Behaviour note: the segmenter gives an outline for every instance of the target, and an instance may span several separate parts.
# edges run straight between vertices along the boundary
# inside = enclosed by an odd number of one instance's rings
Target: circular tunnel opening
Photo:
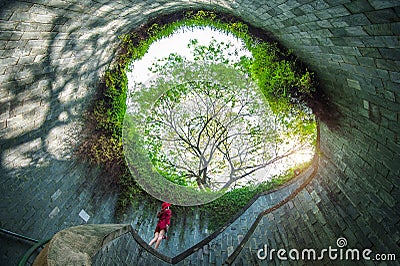
[[[297,103],[288,103],[289,97],[279,99],[266,91],[293,84],[275,85],[275,83],[288,83],[288,79],[297,86],[307,78],[310,72],[299,76],[288,62],[278,58],[279,50],[273,45],[266,47],[264,42],[252,40],[246,35],[246,42],[228,31],[224,32],[214,26],[205,26],[209,21],[198,21],[196,26],[181,26],[173,31],[167,38],[161,38],[151,45],[144,57],[134,61],[131,65],[128,77],[128,107],[125,119],[134,119],[128,124],[135,127],[143,139],[143,148],[147,154],[152,166],[167,182],[171,181],[181,186],[203,191],[230,190],[247,186],[258,186],[288,174],[289,169],[298,168],[300,163],[307,164],[313,156],[315,146],[316,128],[315,121],[310,109]],[[274,84],[262,84],[266,74],[259,74],[260,47],[268,49],[269,61],[262,68],[275,68],[268,73]],[[159,187],[164,179],[158,179],[152,187],[147,185],[149,174],[145,174],[146,181],[138,179],[138,183],[150,189],[149,193],[166,200],[155,192],[153,186]],[[136,157],[137,153],[127,152],[127,156],[132,168],[137,169],[135,162],[128,156]],[[183,203],[169,196],[168,201]],[[289,112],[278,105],[292,108]],[[125,150],[129,151],[131,147],[125,146]],[[170,190],[171,194],[180,194]],[[281,63],[274,65],[274,60]]]
[[[317,131],[316,120],[307,102],[308,97],[313,97],[316,82],[312,72],[308,71],[290,52],[282,49],[260,30],[256,29],[229,15],[207,11],[184,11],[156,19],[125,35],[120,36],[121,44],[115,61],[105,74],[101,97],[95,103],[94,116],[97,120],[96,134],[91,135],[92,144],[86,142],[84,147],[88,147],[94,158],[108,169],[108,176],[117,180],[122,191],[119,196],[118,215],[129,212],[128,207],[136,204],[139,199],[151,201],[167,201],[175,204],[175,208],[189,206],[200,206],[205,213],[211,213],[210,230],[216,229],[243,208],[253,198],[261,193],[281,185],[301,173],[312,162],[305,162],[299,165],[284,163],[286,168],[279,173],[268,176],[267,180],[253,178],[244,182],[231,182],[230,187],[218,190],[203,189],[193,186],[185,186],[179,183],[183,176],[178,176],[178,182],[172,182],[164,177],[151,161],[143,139],[143,132],[138,131],[138,125],[146,124],[135,120],[129,114],[129,104],[131,93],[128,88],[129,76],[139,68],[129,69],[129,65],[144,56],[152,44],[169,36],[183,26],[203,29],[207,27],[241,40],[251,56],[243,56],[231,66],[223,65],[224,71],[241,82],[250,81],[260,90],[258,96],[281,123],[280,137],[291,134],[300,136],[303,143],[308,143],[311,154],[315,152]],[[150,93],[154,98],[146,104],[149,111],[161,94]],[[297,156],[287,159],[295,162],[303,158],[302,154],[290,152],[290,155]],[[277,148],[292,147],[290,142],[274,143]],[[287,153],[270,158],[272,162],[282,161]],[[203,52],[216,48],[208,45],[200,45]],[[252,133],[260,132],[260,128],[254,127]],[[180,80],[179,86],[190,82]],[[192,48],[199,44],[192,40]],[[221,45],[217,40],[213,45]],[[157,75],[163,77],[165,73]]]
[[[199,205],[213,201],[234,188],[251,187],[250,191],[260,191],[260,187],[269,188],[283,183],[297,174],[306,164],[300,166],[293,164],[288,167],[276,167],[277,163],[287,159],[284,165],[288,166],[288,161],[294,162],[304,158],[291,137],[295,136],[297,143],[307,144],[309,149],[316,146],[316,122],[311,110],[303,99],[315,92],[313,74],[298,63],[290,52],[281,50],[275,43],[271,43],[250,33],[248,25],[231,17],[208,11],[182,12],[180,20],[170,15],[172,19],[153,22],[127,35],[121,36],[122,42],[120,55],[117,59],[114,69],[106,72],[106,94],[111,100],[110,108],[117,107],[111,114],[116,114],[113,134],[117,136],[122,133],[124,154],[126,161],[134,180],[129,182],[122,182],[128,186],[133,183],[157,199],[185,206]],[[125,102],[132,102],[132,93],[127,90],[128,79],[127,67],[132,60],[138,60],[146,54],[152,43],[171,35],[183,27],[204,29],[208,28],[234,37],[242,42],[249,55],[237,57],[236,61],[228,58],[222,53],[231,53],[221,48],[224,44],[215,40],[209,45],[200,45],[196,39],[191,39],[191,45],[198,58],[218,60],[207,64],[199,61],[191,66],[180,56],[170,53],[161,66],[160,61],[153,66],[158,69],[158,73],[153,73],[159,85],[169,83],[169,89],[172,83],[178,82],[180,86],[172,86],[176,94],[176,87],[183,88],[182,84],[188,84],[200,76],[204,79],[204,71],[210,71],[210,64],[214,67],[213,73],[207,73],[211,79],[200,82],[204,93],[205,83],[216,83],[216,77],[222,77],[223,82],[218,81],[220,93],[234,83],[243,83],[239,86],[257,88],[260,92],[258,105],[268,109],[270,113],[269,122],[263,121],[264,125],[256,123],[250,119],[242,128],[247,128],[247,136],[252,136],[252,144],[239,142],[230,146],[236,145],[235,154],[222,151],[222,145],[214,149],[219,151],[215,165],[221,167],[213,172],[236,172],[237,176],[231,175],[219,189],[212,189],[209,172],[203,175],[203,181],[199,181],[201,174],[206,172],[204,164],[191,172],[176,171],[177,165],[165,164],[160,167],[160,157],[155,156],[154,148],[160,144],[149,146],[149,138],[143,140],[142,135],[150,130],[144,128],[140,129],[140,125],[145,125],[149,118],[140,113],[136,117],[144,117],[144,121],[134,120],[129,114],[129,106],[123,106]],[[271,124],[277,129],[274,133],[268,132],[273,153],[265,157],[266,152],[260,152],[260,146],[266,146],[266,135],[261,136],[266,126]],[[156,98],[136,101],[149,111],[160,98],[160,94],[147,89],[146,94]],[[280,170],[264,179],[260,178],[261,175],[267,176],[266,167],[273,165]],[[209,161],[203,153],[196,158],[195,164],[202,160]],[[220,162],[229,157],[235,157],[239,160]],[[125,117],[124,127],[120,127],[121,117]],[[250,154],[250,149],[255,150],[258,155]],[[241,152],[244,146],[250,147],[247,151]],[[234,101],[238,103],[238,99],[239,92]],[[249,177],[241,180],[238,176]],[[225,169],[220,169],[225,162]],[[193,179],[187,178],[190,173]],[[218,16],[226,19],[221,21]],[[137,71],[136,66],[131,72]],[[286,151],[279,154],[278,150]],[[181,158],[186,156],[180,153]],[[243,164],[246,159],[248,164]],[[241,93],[248,96],[249,93]],[[170,180],[175,179],[175,183]]]

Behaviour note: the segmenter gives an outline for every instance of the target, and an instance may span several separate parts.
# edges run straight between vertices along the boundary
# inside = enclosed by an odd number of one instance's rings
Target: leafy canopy
[[[288,156],[304,146],[306,133],[302,130],[291,131],[290,127],[302,128],[303,124],[309,122],[304,120],[299,124],[294,111],[279,112],[279,105],[282,101],[271,102],[276,110],[269,108],[268,100],[264,98],[257,86],[256,59],[244,56],[237,58],[239,52],[229,43],[217,42],[214,38],[208,46],[200,45],[197,40],[191,40],[187,47],[192,49],[193,61],[177,54],[172,54],[154,64],[151,69],[156,77],[146,85],[137,83],[137,89],[131,96],[133,114],[138,120],[138,126],[143,134],[150,160],[159,173],[169,180],[181,185],[195,187],[199,189],[215,189],[228,188],[244,179],[248,181],[257,178],[258,171]],[[277,78],[276,86],[284,86],[286,80]],[[307,117],[307,113],[300,111],[296,113]],[[291,146],[283,146],[283,142],[290,142]],[[288,71],[285,67],[279,71]],[[288,73],[289,78],[295,74]]]

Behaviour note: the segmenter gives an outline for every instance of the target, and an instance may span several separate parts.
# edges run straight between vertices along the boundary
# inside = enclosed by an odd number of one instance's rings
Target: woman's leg
[[[162,229],[158,235],[157,241],[155,247],[155,249],[157,249],[161,242],[161,240],[162,240],[165,233],[165,229]]]
[[[159,234],[160,233],[156,232],[154,234],[154,238],[150,241],[149,245],[151,246],[152,245],[157,241]]]

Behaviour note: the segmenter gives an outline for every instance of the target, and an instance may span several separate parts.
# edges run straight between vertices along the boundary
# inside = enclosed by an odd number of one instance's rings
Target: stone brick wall
[[[399,58],[400,7],[396,0],[351,0],[285,0],[263,1],[243,0],[151,1],[106,0],[86,1],[65,0],[37,1],[13,1],[1,0],[0,5],[0,191],[1,227],[37,238],[45,238],[66,227],[83,223],[96,223],[113,222],[117,195],[110,193],[106,185],[97,182],[101,170],[88,168],[85,163],[74,160],[71,150],[79,139],[82,117],[104,71],[113,58],[119,35],[144,23],[150,18],[185,8],[212,8],[231,13],[268,32],[283,45],[292,50],[317,73],[321,81],[320,88],[327,94],[329,103],[335,107],[337,130],[321,124],[321,150],[323,155],[318,176],[296,200],[266,218],[272,220],[267,231],[279,232],[282,243],[300,246],[319,241],[319,246],[334,241],[341,232],[347,237],[352,247],[366,245],[380,252],[390,251],[399,254],[400,232],[400,190],[399,100],[400,66]],[[7,249],[9,238],[1,237],[1,261],[17,261],[13,251]],[[257,229],[252,236],[258,244],[278,237]],[[294,240],[288,235],[295,230],[304,230],[304,239],[310,234],[322,234],[307,241]],[[254,256],[254,250],[243,249],[237,259],[243,259]],[[303,222],[295,223],[287,222],[300,216]],[[152,224],[151,219],[141,224]]]

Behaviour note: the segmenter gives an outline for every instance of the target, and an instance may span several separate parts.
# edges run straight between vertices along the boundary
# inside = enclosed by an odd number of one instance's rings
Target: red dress
[[[170,209],[165,209],[167,210],[160,211],[157,215],[157,216],[159,219],[156,227],[155,232],[159,232],[164,229],[166,232],[167,230],[167,224],[168,226],[170,225],[170,221],[171,215],[172,213]]]

